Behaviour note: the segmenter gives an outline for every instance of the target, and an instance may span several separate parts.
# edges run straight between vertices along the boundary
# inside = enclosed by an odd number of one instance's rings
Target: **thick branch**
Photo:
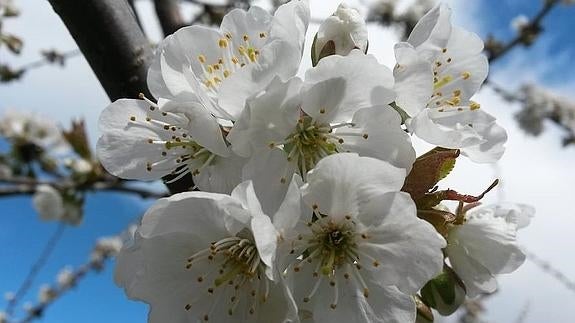
[[[169,35],[173,33],[180,28],[186,25],[183,18],[180,13],[179,0],[154,0],[154,4],[156,13],[158,18],[163,32],[165,36]]]
[[[126,97],[136,98],[140,92],[149,95],[146,83],[147,70],[152,53],[151,46],[138,25],[134,13],[126,0],[48,0],[65,24],[92,68],[111,100]]]

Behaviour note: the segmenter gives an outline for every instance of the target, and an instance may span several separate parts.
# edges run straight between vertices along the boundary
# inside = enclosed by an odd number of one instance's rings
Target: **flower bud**
[[[357,10],[349,7],[344,4],[340,4],[334,14],[326,19],[320,26],[313,43],[312,48],[312,62],[314,66],[317,65],[318,61],[324,57],[336,54],[344,56],[354,49],[359,49],[367,54],[368,44],[367,29],[365,21]]]

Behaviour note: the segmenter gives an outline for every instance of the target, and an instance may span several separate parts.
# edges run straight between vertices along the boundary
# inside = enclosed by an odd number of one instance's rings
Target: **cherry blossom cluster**
[[[515,116],[518,121],[521,128],[527,132],[536,136],[542,133],[544,126],[544,121],[548,119],[553,120],[564,128],[572,137],[575,136],[575,104],[571,102],[567,99],[553,93],[549,90],[532,84],[526,84],[521,89],[523,99],[522,101],[523,105],[521,110]]]
[[[472,297],[496,290],[495,275],[514,271],[526,258],[515,242],[516,230],[527,225],[534,210],[524,205],[496,205],[472,210],[484,194],[476,197],[436,188],[437,182],[448,175],[460,154],[477,163],[495,162],[503,155],[506,131],[472,99],[487,76],[488,65],[479,36],[451,24],[449,7],[437,5],[419,21],[407,41],[395,45],[396,64],[392,71],[368,53],[367,25],[356,11],[342,4],[319,28],[312,45],[312,66],[302,78],[295,76],[300,66],[310,14],[307,1],[291,0],[272,15],[260,8],[236,9],[225,16],[219,29],[196,26],[185,27],[164,39],[148,72],[148,87],[155,98],[123,99],[115,101],[101,113],[98,158],[109,172],[124,179],[187,181],[189,190],[157,201],[145,214],[130,243],[126,244],[118,256],[115,279],[129,297],[150,304],[149,322],[398,322],[433,321],[432,308],[444,316],[455,312],[465,295]],[[414,136],[438,147],[418,157],[411,141]],[[441,201],[459,201],[456,210],[449,210]]]

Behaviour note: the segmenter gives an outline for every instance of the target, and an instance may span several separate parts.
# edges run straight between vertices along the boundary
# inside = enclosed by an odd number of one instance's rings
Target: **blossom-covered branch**
[[[508,90],[491,80],[489,80],[485,83],[490,87],[505,100],[509,102],[515,102],[521,104],[521,110],[514,115],[522,129],[530,135],[537,136],[543,132],[545,120],[551,121],[565,131],[566,134],[563,139],[563,146],[575,144],[575,103],[568,99],[554,93],[549,89],[544,88],[535,84],[525,84],[515,93]]]
[[[543,29],[541,25],[544,19],[552,10],[552,9],[561,4],[562,0],[543,0],[543,6],[534,17],[530,20],[523,22],[518,26],[517,35],[515,38],[504,43],[491,36],[485,41],[485,49],[488,54],[488,59],[492,62],[502,57],[514,48],[518,46],[531,46],[536,40],[542,31]]]
[[[3,323],[24,323],[31,322],[42,317],[45,313],[47,308],[67,292],[77,286],[81,279],[91,272],[99,272],[103,270],[107,260],[115,256],[121,249],[124,239],[129,239],[134,228],[129,227],[126,231],[117,236],[105,237],[98,239],[93,248],[88,261],[74,269],[66,267],[62,269],[58,275],[56,283],[51,285],[43,285],[39,291],[37,304],[28,306],[26,308],[27,315],[21,318],[13,317],[10,312],[0,313],[4,319]]]

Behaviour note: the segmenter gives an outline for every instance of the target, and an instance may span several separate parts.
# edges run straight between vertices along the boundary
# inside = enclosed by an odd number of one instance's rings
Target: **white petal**
[[[301,108],[305,113],[309,115],[317,122],[321,124],[328,124],[331,122],[342,121],[346,120],[347,116],[342,100],[347,90],[347,82],[342,78],[330,78],[314,84],[302,91],[302,104]]]
[[[277,244],[277,233],[274,226],[271,221],[270,217],[263,213],[260,203],[255,193],[252,181],[248,179],[248,181],[243,182],[233,190],[232,195],[236,200],[241,201],[244,206],[249,212],[250,217],[249,222],[261,260],[268,266],[268,277],[272,280],[273,265]]]
[[[308,0],[293,0],[279,7],[274,14],[273,22],[270,34],[271,39],[280,39],[288,42],[299,49],[300,59],[304,48],[305,35],[307,30],[310,18],[310,10]]]
[[[355,217],[358,213],[359,203],[368,200],[375,194],[398,190],[402,187],[406,173],[404,169],[397,168],[383,161],[367,157],[360,157],[356,154],[350,153],[340,153],[326,157],[319,161],[315,168],[307,174],[307,183],[302,188],[302,192],[304,201],[322,214],[327,215],[336,220],[341,220],[347,215]]]
[[[161,97],[166,98],[171,98],[172,94],[169,90],[165,82],[164,82],[161,70],[161,57],[162,47],[165,42],[165,40],[158,45],[158,49],[156,49],[155,55],[148,70],[147,77],[147,85],[150,92],[156,99]]]
[[[401,127],[401,118],[397,112],[388,106],[376,106],[378,107],[360,109],[354,115],[352,122],[355,125],[351,128],[340,128],[335,130],[334,134],[341,137],[344,141],[343,147],[345,151],[355,152],[362,156],[377,158],[388,162],[397,167],[404,168],[409,172],[415,159],[415,151],[412,146],[410,137]],[[350,133],[350,135],[342,135],[342,133]]]
[[[165,198],[159,200],[147,211],[142,220],[141,226],[137,231],[143,238],[149,238],[170,233],[179,232],[196,235],[199,240],[212,242],[225,231],[225,224],[226,218],[231,217],[227,210],[232,207],[242,208],[240,202],[227,195],[213,193],[197,192],[184,192]]]
[[[194,176],[194,181],[200,190],[209,192],[229,194],[242,180],[242,170],[248,160],[232,153],[229,157],[220,157],[216,156],[210,164],[200,171],[200,173]]]
[[[308,265],[303,267],[299,273],[290,273],[294,280],[294,295],[300,311],[312,313],[312,320],[304,320],[304,322],[331,322],[392,323],[415,322],[415,305],[411,296],[402,293],[393,287],[380,285],[375,282],[371,283],[370,277],[364,277],[370,281],[369,290],[369,296],[365,298],[363,288],[357,281],[352,273],[353,269],[342,268],[333,279],[323,276],[312,276],[313,268]],[[303,302],[304,297],[309,296],[319,279],[321,279],[317,290],[309,302]],[[350,275],[349,279],[344,278],[344,271]],[[330,285],[330,281],[336,282],[335,286]],[[337,288],[337,303],[335,296]],[[335,310],[331,305],[336,304]]]
[[[270,149],[269,148],[256,154],[254,154],[244,168],[243,173],[244,180],[252,179],[254,188],[259,200],[262,204],[262,208],[265,214],[273,215],[278,209],[284,199],[289,186],[289,182],[296,170],[295,163],[288,163],[287,156],[284,151],[278,148]]]
[[[493,211],[480,209],[470,214],[466,223],[456,228],[450,234],[449,239],[452,239],[452,234],[454,234],[455,238],[466,250],[470,256],[480,263],[493,274],[498,274],[509,273],[517,269],[525,261],[525,256],[516,243],[516,225],[508,223],[505,218],[493,216]]]
[[[462,154],[468,157],[473,161],[479,163],[491,163],[495,162],[501,158],[505,150],[504,144],[507,140],[507,134],[505,129],[495,123],[488,125],[474,125],[474,129],[479,132],[482,138],[486,141],[478,145],[467,147],[462,150]]]
[[[197,277],[203,274],[185,269],[186,259],[193,254],[196,249],[202,242],[195,239],[194,235],[187,235],[183,233],[175,233],[167,235],[157,236],[150,239],[137,238],[135,244],[131,247],[122,251],[116,258],[115,283],[124,288],[129,298],[144,301],[151,305],[148,322],[153,323],[159,323],[167,321],[178,323],[184,323],[192,321],[194,316],[199,318],[203,313],[192,313],[185,310],[185,305],[202,293],[207,294],[204,288],[198,289]],[[209,267],[199,263],[198,270],[203,269],[205,274]],[[209,310],[209,304],[199,304],[203,311]]]
[[[357,243],[359,250],[369,255],[378,262],[378,266],[362,262],[362,267],[373,272],[375,279],[383,285],[394,285],[407,294],[415,293],[440,272],[443,266],[443,254],[441,249],[446,246],[446,242],[429,223],[418,218],[415,204],[407,193],[399,192],[392,192],[372,198],[367,204],[360,204],[360,210],[359,221],[366,226],[365,231],[367,238]]]
[[[412,117],[416,115],[425,108],[433,91],[433,78],[432,65],[427,61],[420,57],[414,48],[408,43],[399,43],[395,45],[395,55],[397,64],[393,71],[395,80],[395,84],[394,89],[397,93],[396,104]]]
[[[435,7],[420,19],[412,31],[407,41],[412,45],[417,48],[424,58],[430,60],[446,46],[451,33],[452,26],[450,21],[451,11],[446,5],[440,4]]]
[[[485,267],[468,255],[464,248],[460,246],[454,245],[450,241],[446,249],[446,252],[449,258],[450,264],[458,276],[463,282],[466,288],[466,292],[469,297],[476,297],[483,293],[493,293],[497,288],[497,282],[494,276]]]
[[[299,117],[301,101],[299,93],[302,81],[298,78],[293,78],[286,82],[282,82],[279,78],[275,78],[272,82],[265,90],[265,92],[248,100],[246,107],[228,135],[227,139],[232,145],[232,149],[238,154],[245,157],[249,157],[256,151],[267,148],[271,142],[281,142],[292,132],[296,125]]]
[[[254,235],[255,242],[262,262],[267,266],[266,271],[266,275],[270,280],[274,280],[274,263],[276,255],[277,241],[278,236],[269,216],[262,214],[254,215],[251,222],[251,228]]]
[[[456,124],[455,127],[450,127],[440,124],[441,119],[437,120],[433,119],[435,115],[431,109],[425,109],[412,119],[410,119],[407,125],[409,129],[422,139],[432,144],[447,148],[460,148],[475,145],[482,143],[481,137],[477,134],[475,130],[467,124],[463,123]]]
[[[211,152],[223,157],[226,157],[230,155],[230,148],[226,145],[220,126],[217,121],[204,106],[197,102],[168,101],[168,102],[160,106],[163,111],[170,112],[177,112],[185,114],[189,120],[189,132],[195,142],[207,149]]]
[[[115,175],[123,178],[147,180],[158,179],[170,173],[179,166],[174,158],[170,159],[162,157],[162,153],[165,149],[164,145],[150,144],[148,140],[169,140],[172,134],[159,127],[155,128],[147,125],[146,120],[150,106],[143,100],[120,99],[108,106],[100,115],[99,126],[103,134],[97,144],[97,152],[99,159],[106,170]],[[161,167],[154,167],[148,171],[148,163],[162,161]],[[130,121],[133,117],[135,122]]]
[[[284,199],[277,211],[273,216],[273,223],[275,227],[280,233],[294,228],[300,219],[301,215],[305,212],[306,207],[302,204],[300,187],[302,186],[303,182],[301,178],[298,174],[294,174],[290,183]]]
[[[198,58],[200,54],[211,58],[219,56],[218,40],[222,37],[216,30],[209,28],[197,26],[191,26],[182,28],[169,37],[165,39],[160,50],[160,67],[163,80],[173,97],[183,100],[190,101],[197,100],[197,97],[206,95],[202,91],[198,91],[184,75],[184,71],[191,68],[197,77],[204,75]]]
[[[393,91],[393,76],[390,70],[386,66],[379,64],[376,58],[372,55],[366,55],[359,50],[354,50],[347,56],[334,55],[323,58],[316,67],[307,71],[305,77],[304,89],[311,87],[320,82],[334,78],[343,78],[346,82],[346,90],[342,99],[340,110],[333,122],[342,122],[349,121],[355,111],[362,108],[391,103],[395,98],[395,94]]]
[[[46,221],[53,220],[57,220],[61,219],[64,215],[64,202],[62,197],[56,189],[49,185],[44,185],[44,184],[37,187],[32,199],[33,205],[35,209],[38,213],[41,219]]]
[[[460,97],[462,104],[467,105],[469,100],[479,89],[487,77],[489,70],[489,63],[486,56],[480,53],[470,56],[462,56],[458,53],[454,51],[450,51],[448,47],[447,52],[441,54],[436,58],[437,62],[443,62],[441,67],[438,71],[437,77],[440,81],[443,77],[448,77],[454,80],[436,89],[441,93],[448,96],[455,91],[461,92]],[[470,32],[468,37],[473,37],[470,35],[478,36]],[[449,59],[450,63],[446,63]]]
[[[517,225],[517,229],[522,229],[530,224],[531,220],[535,215],[535,208],[529,205],[517,203],[505,203],[485,207],[482,209],[487,209],[492,208],[494,211],[494,217],[501,217],[505,218],[508,223],[512,223]]]
[[[279,40],[274,40],[261,49],[256,63],[249,64],[240,69],[224,80],[219,89],[218,100],[218,104],[231,116],[232,120],[236,120],[240,115],[244,108],[246,99],[255,94],[260,92],[278,75],[283,81],[294,76],[299,66],[300,56],[297,49],[287,42]]]
[[[256,6],[251,6],[248,11],[240,9],[234,9],[224,16],[220,28],[222,34],[228,33],[232,35],[234,44],[240,44],[240,39],[245,36],[249,36],[249,44],[255,48],[261,48],[267,41],[267,37],[260,37],[260,33],[268,34],[272,23],[272,16],[265,10]]]

